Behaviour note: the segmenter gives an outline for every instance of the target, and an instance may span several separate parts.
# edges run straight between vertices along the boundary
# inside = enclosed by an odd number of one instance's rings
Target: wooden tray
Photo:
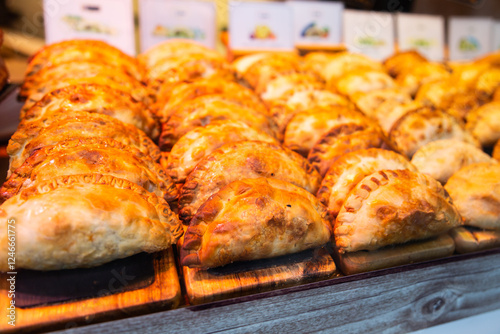
[[[20,293],[37,295],[37,286],[27,287],[24,292],[16,288],[16,297],[14,301],[27,304],[23,307],[16,307],[16,318],[15,327],[8,324],[6,307],[10,302],[8,295],[7,278],[5,274],[0,275],[1,282],[0,289],[0,304],[2,308],[1,316],[4,321],[0,321],[0,332],[44,330],[53,330],[69,328],[122,318],[128,316],[175,308],[181,303],[181,291],[172,248],[162,252],[151,255],[152,261],[152,276],[147,285],[134,289],[127,289],[128,282],[133,280],[133,275],[126,271],[120,273],[118,269],[111,273],[115,277],[107,280],[107,293],[118,292],[105,296],[102,289],[93,297],[63,302],[59,301],[53,301],[40,305],[40,297],[34,296],[30,300]],[[49,298],[61,299],[57,292],[58,281],[56,276],[53,281],[54,288],[38,288],[41,295],[50,294]],[[61,295],[68,294],[68,285],[61,286]],[[21,274],[16,279],[16,286],[20,284]],[[35,285],[37,281],[33,280],[27,283]],[[52,290],[47,294],[45,289]],[[29,303],[35,306],[30,307]]]
[[[242,263],[236,263],[219,268],[205,270],[194,268],[182,267],[187,296],[191,305],[196,305],[214,301],[272,290],[340,276],[335,264],[326,248],[320,248],[278,258]]]

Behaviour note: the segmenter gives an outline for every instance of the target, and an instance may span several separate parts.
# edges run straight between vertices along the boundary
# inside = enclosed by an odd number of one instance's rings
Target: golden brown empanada
[[[415,240],[421,240],[445,233],[449,230],[462,224],[460,215],[455,207],[449,201],[441,184],[436,180],[429,176],[407,170],[382,170],[367,176],[350,192],[341,209],[334,224],[334,231],[335,243],[340,253],[351,252],[362,250],[376,250],[386,246],[400,244]]]
[[[241,121],[274,137],[278,137],[278,132],[272,119],[266,115],[232,101],[223,98],[219,96],[202,96],[184,104],[173,113],[166,122],[162,124],[162,130],[159,142],[160,148],[165,151],[170,151],[174,144],[184,135],[195,128],[207,125],[214,121],[227,120],[236,120]]]
[[[167,172],[176,183],[183,183],[188,175],[202,159],[223,145],[239,141],[248,140],[267,142],[275,144],[279,144],[275,138],[240,121],[228,120],[230,121],[219,121],[213,122],[206,126],[196,128],[182,136],[179,140],[173,147],[168,157],[168,162],[166,168]]]
[[[415,96],[420,86],[428,82],[440,79],[445,79],[450,77],[450,73],[446,67],[443,64],[435,62],[421,62],[413,66],[408,68],[405,72],[401,72],[395,79],[397,84],[405,91],[411,96]]]
[[[404,51],[397,52],[392,55],[383,62],[383,64],[388,73],[393,77],[397,77],[401,73],[405,72],[413,68],[420,63],[429,61],[425,57],[415,50],[410,50]]]
[[[240,77],[244,76],[243,75],[248,69],[253,64],[261,59],[272,56],[273,53],[267,52],[259,52],[257,53],[252,53],[236,58],[231,64]]]
[[[286,128],[284,138],[283,145],[306,157],[316,142],[330,129],[337,125],[350,122],[365,123],[369,121],[366,117],[354,109],[342,106],[333,106],[329,107],[316,107],[309,110],[297,113],[291,119]]]
[[[452,69],[452,74],[450,80],[456,87],[460,87],[466,90],[473,90],[475,87],[478,78],[486,71],[491,70],[491,64],[476,62],[468,62],[464,63],[455,63],[451,65]]]
[[[293,89],[298,90],[324,89],[324,84],[317,76],[310,73],[290,73],[275,78],[262,87],[262,92],[257,91],[263,101],[271,101],[280,99],[289,91]]]
[[[354,96],[359,93],[365,93],[376,90],[392,88],[396,86],[395,82],[389,75],[382,71],[362,69],[349,72],[336,80],[332,83],[331,81],[327,82],[327,86],[335,92],[337,92],[353,100]]]
[[[39,50],[31,59],[28,64],[25,77],[28,79],[43,69],[48,66],[58,66],[64,63],[85,61],[90,62],[105,63],[131,75],[137,80],[143,80],[145,71],[135,58],[131,57],[115,47],[102,41],[96,40],[76,40],[74,39],[48,45]]]
[[[172,113],[180,105],[200,96],[213,95],[221,95],[234,101],[236,101],[242,105],[255,109],[262,113],[267,113],[267,109],[261,100],[252,90],[234,82],[215,77],[216,78],[201,79],[191,82],[184,82],[176,84],[168,98],[159,95],[156,103],[158,106],[158,114],[164,118]]]
[[[38,102],[28,110],[21,113],[20,117],[23,121],[38,122],[41,118],[58,113],[64,113],[68,115],[72,115],[73,111],[82,111],[109,115],[125,123],[133,125],[143,131],[154,140],[159,136],[159,125],[145,105],[141,102],[134,99],[127,93],[123,91],[110,88],[109,86],[96,84],[82,84],[69,86],[53,91],[45,95],[43,99]]]
[[[305,71],[309,71],[314,73],[318,76],[322,78],[326,81],[324,70],[331,60],[332,60],[336,57],[336,53],[320,52],[308,52],[303,58],[303,68]]]
[[[401,104],[408,103],[412,101],[411,97],[406,93],[402,91],[398,88],[387,88],[383,89],[372,90],[367,92],[360,92],[356,93],[351,96],[352,101],[355,103],[356,107],[366,115],[373,115],[378,107],[384,102],[389,100],[393,100]]]
[[[333,163],[324,178],[318,191],[317,196],[321,203],[326,206],[333,218],[337,217],[340,210],[352,189],[362,180],[367,176],[377,171],[386,170],[407,169],[414,172],[418,172],[417,168],[410,163],[407,158],[395,152],[378,148],[360,149],[359,150],[345,154]]]
[[[378,62],[367,57],[363,55],[349,52],[340,52],[342,53],[335,54],[326,65],[323,69],[324,77],[327,82],[333,82],[337,79],[352,71],[359,70],[370,70],[383,71],[383,66]]]
[[[292,90],[287,93],[286,97],[278,101],[274,101],[270,106],[269,112],[277,124],[280,133],[284,133],[285,130],[288,123],[294,115],[300,112],[319,107],[344,106],[350,106],[349,101],[340,95],[332,93],[326,90],[297,90],[299,91]]]
[[[320,176],[304,158],[298,154],[279,145],[256,141],[242,141],[224,145],[204,158],[188,176],[184,185],[180,190],[179,199],[179,216],[184,222],[188,222],[196,213],[198,209],[209,197],[217,192],[224,186],[236,180],[247,178],[254,178],[265,177],[278,179],[292,183],[312,193],[317,193],[321,180]]]
[[[425,83],[420,86],[415,96],[415,101],[420,103],[423,105],[439,108],[446,109],[451,102],[454,96],[458,93],[463,93],[465,92],[463,88],[455,84],[454,83],[451,78],[443,78],[430,81]]]
[[[491,99],[497,88],[500,87],[500,68],[496,67],[491,68],[481,73],[477,78],[475,85],[476,94],[482,99],[487,100]]]
[[[447,113],[464,122],[469,113],[474,110],[478,108],[486,102],[477,96],[475,92],[468,91],[470,92],[458,93],[453,95],[447,108],[445,109]]]
[[[465,220],[465,225],[486,229],[500,230],[500,163],[486,163],[473,164],[466,166],[451,176],[445,186],[446,191],[448,192],[459,212]]]
[[[494,145],[500,138],[500,102],[496,101],[485,104],[469,113],[466,118],[466,129],[477,138],[483,147],[489,147]]]
[[[500,140],[498,140],[493,150],[492,155],[493,158],[500,162]]]
[[[475,137],[465,129],[462,123],[454,117],[441,110],[426,107],[422,107],[406,113],[398,119],[389,132],[389,137],[394,144],[410,159],[418,149],[429,142],[441,139],[456,139],[471,143],[479,147],[479,143]]]
[[[158,62],[160,62],[164,59],[170,57],[195,53],[200,54],[200,53],[209,55],[218,55],[217,52],[191,40],[185,39],[170,39],[155,45],[137,56],[138,61],[147,69],[154,68]]]
[[[177,189],[174,183],[159,164],[135,148],[127,146],[111,139],[102,138],[85,138],[83,139],[70,139],[60,142],[55,145],[43,147],[37,150],[18,168],[12,174],[0,190],[0,199],[5,200],[15,195],[25,188],[58,176],[96,173],[105,175],[109,175],[128,180],[144,188],[169,202],[174,201],[177,197]]]
[[[94,137],[115,139],[125,145],[133,146],[145,154],[149,155],[154,161],[158,160],[160,155],[159,149],[147,135],[133,126],[126,124],[107,115],[83,113],[77,117],[63,117],[56,119],[51,119],[50,125],[45,127],[39,122],[28,127],[24,128],[20,125],[18,129],[12,136],[7,147],[7,152],[10,157],[9,175],[16,169],[36,150],[42,147],[52,145],[64,140]]]
[[[443,139],[427,143],[418,149],[413,156],[411,162],[417,167],[420,172],[431,176],[443,184],[445,184],[451,175],[466,166],[474,163],[485,162],[489,162],[493,161],[491,157],[476,146],[457,139]]]
[[[415,110],[422,107],[421,103],[414,101],[407,103],[401,103],[396,100],[388,100],[379,105],[372,113],[365,114],[368,116],[377,121],[386,135],[389,135],[389,133],[394,124],[404,115],[410,111]]]
[[[16,228],[16,269],[54,270],[97,266],[116,259],[127,257],[140,252],[156,252],[170,247],[182,235],[182,229],[176,216],[169,208],[166,202],[133,183],[122,179],[96,174],[57,177],[25,190],[8,200],[0,206],[0,216],[6,221],[13,218]],[[1,262],[0,271],[7,271],[7,228],[0,231]]]
[[[309,162],[317,169],[322,177],[326,174],[332,163],[346,153],[362,149],[373,148],[381,148],[394,150],[393,146],[385,136],[380,128],[374,123],[356,124],[358,123],[344,123],[331,128],[313,147],[309,153],[308,158]]]
[[[98,76],[105,77],[110,80],[121,86],[121,89],[131,93],[135,96],[141,96],[140,100],[146,101],[148,93],[144,86],[140,82],[121,70],[104,63],[95,63],[82,61],[74,62],[64,63],[57,66],[46,66],[33,75],[26,79],[21,86],[19,94],[21,97],[26,98],[35,93],[44,94],[48,93],[53,90],[61,87],[54,88],[59,82],[67,80],[73,80],[79,78],[90,78]]]
[[[320,246],[328,242],[331,235],[331,228],[328,215],[325,209],[313,195],[290,183],[274,179],[258,178],[232,182],[222,189],[205,203],[193,219],[188,227],[181,250],[181,265],[206,268],[222,266],[237,261],[246,261],[285,255]]]

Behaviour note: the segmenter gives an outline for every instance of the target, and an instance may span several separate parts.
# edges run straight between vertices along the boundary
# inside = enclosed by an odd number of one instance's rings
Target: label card
[[[165,40],[175,38],[185,38],[193,40],[202,44],[210,48],[215,48],[216,38],[216,14],[214,4],[209,2],[182,0],[140,0],[139,3],[141,52]]]
[[[296,46],[306,46],[310,47],[319,46],[319,47],[328,45],[333,46],[338,46],[341,42],[342,13],[344,8],[343,3],[339,2],[328,3],[316,1],[292,1],[287,3],[292,7],[294,23],[294,38]]]
[[[492,51],[495,51],[500,50],[500,22],[499,20],[495,20],[493,24],[493,38]]]
[[[459,60],[470,60],[483,55],[491,51],[492,47],[491,47],[493,35],[493,20],[489,18],[450,17],[448,23],[448,36],[449,56],[450,60],[456,61]]]
[[[261,50],[290,51],[294,50],[293,27],[292,11],[291,7],[283,3],[259,2],[251,2],[229,1],[229,29],[230,47],[234,50],[257,51]]]
[[[431,61],[444,61],[444,18],[440,16],[413,14],[399,13],[396,16],[397,25],[398,43],[400,51],[415,49],[421,53]]]
[[[101,40],[120,49],[130,55],[135,55],[135,39],[133,5],[133,0],[81,0],[63,1],[55,2],[51,0],[43,0],[46,43],[49,44],[71,39],[90,39]]]
[[[345,10],[344,15],[343,27],[344,43],[349,51],[363,54],[375,60],[383,60],[392,55],[395,51],[394,20],[393,15],[389,13],[374,12],[350,10]]]

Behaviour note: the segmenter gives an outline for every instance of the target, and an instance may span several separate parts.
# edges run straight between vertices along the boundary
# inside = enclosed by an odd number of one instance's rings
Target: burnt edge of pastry
[[[30,155],[20,167],[16,169],[0,188],[0,203],[17,194],[22,187],[27,178],[31,178],[31,173],[34,167],[43,162],[49,157],[60,153],[68,149],[77,148],[83,145],[87,147],[81,150],[91,149],[104,149],[108,148],[120,151],[125,151],[133,156],[149,171],[157,176],[159,182],[156,186],[164,194],[164,198],[167,202],[171,202],[177,199],[178,192],[175,184],[160,165],[150,157],[132,146],[128,146],[110,138],[82,138],[80,139],[72,139],[59,142],[54,145],[44,147],[37,150]]]
[[[199,162],[195,169],[188,175],[185,182],[179,192],[178,198],[179,212],[179,217],[186,225],[198,213],[193,210],[191,203],[198,197],[197,195],[199,190],[200,182],[199,183],[197,172],[204,172],[208,170],[207,165],[211,164],[213,160],[216,160],[218,156],[223,156],[233,151],[237,151],[244,145],[248,146],[252,145],[265,147],[270,150],[277,151],[282,151],[294,161],[305,171],[309,178],[311,183],[317,183],[318,187],[321,181],[321,177],[313,166],[303,157],[299,154],[278,144],[269,143],[258,141],[242,141],[224,145],[207,156],[203,160]],[[274,178],[274,173],[271,173],[270,177]]]
[[[170,208],[167,202],[153,193],[149,192],[142,187],[132,182],[108,175],[96,174],[82,174],[56,177],[50,180],[40,182],[36,186],[25,189],[19,195],[21,199],[26,200],[33,196],[41,195],[54,190],[60,187],[68,187],[74,185],[84,184],[105,185],[111,186],[115,188],[133,191],[141,196],[152,205],[156,208],[158,215],[163,217],[170,230],[172,237],[172,245],[183,233],[182,225],[175,214]]]

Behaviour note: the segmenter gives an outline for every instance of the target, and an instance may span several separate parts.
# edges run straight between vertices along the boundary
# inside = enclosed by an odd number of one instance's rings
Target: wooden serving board
[[[228,298],[237,297],[306,283],[340,276],[335,264],[326,248],[321,248],[276,258],[237,263],[218,268],[206,270],[195,268],[182,267],[187,296],[191,305],[196,305]]]
[[[181,303],[181,290],[172,248],[168,250],[151,255],[146,254],[135,256],[135,261],[140,262],[134,266],[136,271],[130,266],[123,265],[128,259],[119,260],[118,267],[113,267],[109,276],[104,279],[105,289],[100,285],[96,294],[90,297],[83,297],[78,290],[68,285],[68,277],[57,280],[57,272],[49,273],[40,273],[41,280],[48,280],[45,276],[49,275],[52,283],[38,283],[36,277],[31,279],[29,274],[22,276],[20,271],[16,278],[16,318],[15,327],[9,325],[7,321],[0,321],[0,332],[53,330],[69,328],[122,318],[128,316],[175,308]],[[7,275],[1,274],[0,301],[2,319],[7,319],[6,306],[11,302],[8,296]],[[80,289],[88,292],[94,282],[76,282],[79,278],[73,277],[76,285],[83,285]],[[148,271],[148,259],[151,267],[150,273],[141,274],[141,261],[144,261],[144,270]],[[81,275],[86,275],[85,270],[104,270],[96,268],[81,270]],[[61,276],[78,276],[74,272],[70,274],[62,273]],[[75,299],[66,300],[69,296]]]

